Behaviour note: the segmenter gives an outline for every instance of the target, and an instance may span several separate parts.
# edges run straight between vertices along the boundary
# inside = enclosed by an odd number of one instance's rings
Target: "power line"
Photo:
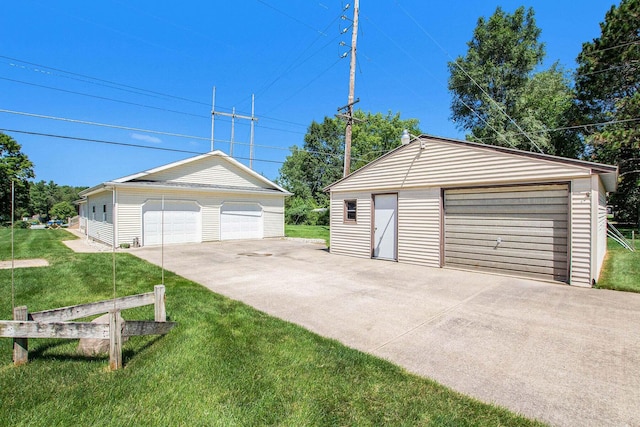
[[[56,69],[0,55],[0,58],[5,58],[15,62],[8,62],[7,64],[12,67],[24,70],[28,70],[37,73],[55,76],[94,85],[122,91],[139,95],[147,96],[162,99],[170,98],[204,105],[208,104],[180,97],[147,90],[91,77],[65,71],[61,71]],[[31,68],[30,66],[18,64],[19,62],[40,68]]]
[[[13,79],[2,77],[0,77],[0,80],[3,80],[37,87],[44,88],[61,92],[84,96],[99,99],[135,106],[178,114],[191,116],[201,118],[205,118],[209,119],[209,116],[201,115],[190,113],[158,107],[111,98],[74,91],[59,88]]]
[[[317,29],[303,21],[277,8],[276,7],[269,4],[265,1],[263,0],[256,0],[260,3],[270,8],[304,26],[314,31],[319,33],[321,35],[326,36],[326,34]]]
[[[33,113],[10,110],[4,109],[0,109],[0,113],[4,113],[24,116],[43,119],[60,121],[78,124],[111,128],[132,131],[156,134],[189,139],[202,140],[210,141],[210,138],[162,131],[150,129],[140,128],[81,120],[62,117],[51,116]],[[254,144],[254,147],[275,150],[290,151],[291,147],[281,147],[269,145],[258,144]],[[333,153],[315,150],[311,150],[299,149],[303,151],[310,153],[329,155],[333,155]],[[221,139],[217,139],[216,142],[230,143],[230,140]],[[243,145],[250,145],[249,143],[234,141],[234,144]]]
[[[296,64],[297,61],[319,40],[321,36],[319,36],[293,60],[289,66],[285,68],[283,72],[266,85],[266,87],[260,88],[257,92],[257,96],[261,96],[279,80],[290,72],[299,67],[312,58],[334,41],[341,35],[339,35],[328,41],[326,44],[321,47],[314,53],[302,61]],[[341,17],[339,15],[328,24],[324,30],[325,31],[337,20]]]
[[[15,111],[3,109],[0,109],[0,113],[5,113],[45,119],[63,121],[73,123],[96,126],[111,128],[156,134],[177,137],[209,141],[211,139],[209,138],[161,131],[117,125],[86,121],[68,118],[43,115],[32,113]]]
[[[45,137],[80,141],[110,145],[147,149],[159,151],[183,153],[200,155],[201,154],[207,154],[203,152],[170,148],[149,146],[138,144],[126,143],[111,141],[96,139],[77,137],[66,135],[61,135],[21,130],[2,128],[0,128],[0,131]],[[280,161],[264,159],[252,159],[255,161],[284,164],[284,162]],[[248,160],[250,158],[241,157],[234,157],[235,159]]]
[[[368,17],[367,20],[371,22],[375,28],[389,40],[401,51],[409,58],[413,61],[436,81],[440,82],[442,84],[443,82],[432,74],[431,71],[424,66],[423,61],[419,61],[406,51],[402,46],[389,36],[372,22]],[[467,108],[481,121],[488,127],[497,135],[502,138],[502,140],[513,148],[516,148],[514,144],[495,128],[471,106],[467,104],[463,99],[459,101]]]
[[[341,58],[340,58],[313,78],[307,83],[301,87],[291,95],[275,106],[271,108],[272,111],[275,110],[287,102],[294,97],[303,90],[309,86],[325,74],[336,65],[337,65]]]
[[[160,98],[168,98],[200,105],[210,107],[210,104],[200,101],[143,88],[87,75],[45,65],[35,63],[16,58],[0,55],[1,58],[49,70],[53,70],[54,72],[47,71],[46,74],[62,77],[123,91],[146,96],[150,96]],[[270,120],[298,126],[305,127],[309,125],[267,116],[260,116],[264,120]],[[8,65],[25,69],[36,72],[42,72],[39,70],[33,69],[15,64],[8,63]],[[77,78],[72,78],[63,74],[79,77]],[[90,81],[92,80],[102,83],[100,84]],[[221,107],[222,109],[229,110],[229,108]],[[275,128],[269,128],[276,130],[282,130]]]
[[[397,2],[396,3],[398,6],[405,14],[408,18],[412,20],[417,27],[420,28],[423,33],[428,36],[437,47],[468,77],[482,92],[486,96],[488,100],[494,103],[498,109],[518,130],[530,143],[534,147],[541,153],[543,153],[543,151],[527,134],[509,114],[505,111],[503,107],[488,94],[482,86],[478,84],[474,78],[460,65],[458,61],[453,59],[449,53],[435,40],[413,16]],[[473,111],[477,116],[478,114]]]

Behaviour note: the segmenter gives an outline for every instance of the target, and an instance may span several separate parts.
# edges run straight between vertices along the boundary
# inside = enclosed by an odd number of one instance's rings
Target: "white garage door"
[[[252,239],[261,239],[263,236],[263,217],[262,208],[259,204],[229,203],[224,203],[221,208],[221,240]]]
[[[164,201],[164,211],[163,210],[161,201],[149,201],[143,207],[143,240],[142,244],[146,246],[162,244],[189,243],[201,242],[201,218],[200,207],[194,202]]]
[[[499,272],[567,282],[568,248],[567,244],[568,216],[568,184],[550,185],[445,190],[445,265],[449,266]]]

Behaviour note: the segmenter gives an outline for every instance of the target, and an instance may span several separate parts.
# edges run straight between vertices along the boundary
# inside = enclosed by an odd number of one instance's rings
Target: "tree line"
[[[609,200],[619,221],[638,223],[640,207],[640,60],[640,0],[622,0],[619,5],[611,7],[600,24],[601,36],[584,43],[576,61],[579,67],[572,73],[556,62],[547,69],[540,69],[545,57],[545,45],[540,41],[541,29],[536,25],[534,8],[521,7],[509,14],[499,6],[491,17],[479,17],[465,54],[448,63],[449,75],[448,88],[452,96],[451,117],[458,128],[466,132],[466,140],[615,165],[619,168],[618,191],[610,195]],[[290,223],[325,224],[329,218],[320,212],[328,207],[328,195],[323,192],[324,187],[342,177],[345,123],[337,118],[326,117],[322,123],[312,122],[307,131],[302,147],[293,146],[280,171],[278,183],[295,195],[286,201],[286,221]],[[412,134],[419,134],[419,122],[415,119],[402,119],[399,113],[373,113],[357,111],[354,125],[351,171],[355,170],[400,144],[402,129],[409,129]]]
[[[8,135],[0,133],[0,219],[4,225],[11,221],[12,199],[12,181],[14,189],[15,219],[28,218],[34,218],[39,221],[46,221],[52,219],[60,219],[64,220],[77,214],[77,209],[73,202],[79,198],[78,193],[88,187],[77,187],[65,185],[59,185],[52,181],[47,182],[43,181],[35,182],[31,181],[35,177],[33,164],[21,150],[20,144]]]

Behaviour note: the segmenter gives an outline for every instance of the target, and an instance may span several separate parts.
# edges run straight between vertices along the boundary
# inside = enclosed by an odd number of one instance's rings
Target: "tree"
[[[308,222],[309,215],[302,214],[316,208],[328,207],[328,196],[322,189],[343,177],[344,139],[345,124],[341,119],[325,117],[322,123],[312,122],[305,135],[303,147],[293,146],[279,172],[278,183],[295,195],[287,199],[285,207],[289,221],[300,222]],[[398,146],[403,129],[407,129],[414,134],[419,134],[418,121],[414,119],[402,120],[399,114],[388,113],[384,115],[380,113],[372,114],[358,110],[353,114],[356,119],[353,127],[351,171],[356,170],[388,151]]]
[[[640,127],[638,126],[640,117],[640,95],[638,91],[640,83],[640,0],[622,0],[618,7],[614,6],[606,13],[604,22],[600,24],[601,33],[599,37],[590,42],[584,43],[582,50],[577,59],[579,65],[575,77],[578,102],[583,123],[610,123],[588,127],[589,133],[585,132],[584,136],[588,143],[592,159],[599,162],[617,164],[619,168],[620,176],[617,193],[613,194],[610,201],[614,206],[619,221],[639,222],[640,196]]]
[[[76,208],[70,202],[66,201],[55,203],[50,210],[50,214],[52,218],[57,219],[66,219],[75,216],[77,213]]]
[[[535,74],[534,70],[541,64],[545,54],[544,44],[538,41],[541,31],[536,25],[532,8],[519,7],[513,14],[507,14],[499,6],[488,20],[483,17],[479,18],[466,54],[449,63],[450,76],[448,85],[453,97],[451,106],[453,119],[460,128],[471,132],[466,138],[476,141],[534,151],[542,150],[546,153],[577,157],[582,151],[579,138],[567,139],[560,133],[548,132],[562,125],[570,111],[574,97],[570,82],[562,68],[556,63],[548,70]]]
[[[71,203],[79,198],[79,192],[88,187],[77,187],[65,185],[61,186],[52,181],[48,183],[44,181],[40,181],[31,184],[30,189],[30,195],[29,210],[34,215],[38,215],[43,218],[47,218],[52,215],[50,211],[54,205],[60,202],[66,202]]]
[[[24,207],[28,206],[29,198],[29,179],[34,177],[33,167],[32,163],[25,154],[21,152],[21,145],[11,137],[3,133],[0,133],[0,219],[7,221],[11,219],[11,207],[12,201],[11,182],[14,182],[15,190],[15,202],[16,206]]]

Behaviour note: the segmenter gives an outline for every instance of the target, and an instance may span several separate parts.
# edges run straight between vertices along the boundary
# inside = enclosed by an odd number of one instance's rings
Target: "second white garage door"
[[[566,282],[568,267],[568,184],[552,185],[457,189],[445,191],[445,265],[480,270],[493,271]]]
[[[263,213],[262,208],[259,204],[249,203],[224,203],[221,208],[220,223],[221,231],[220,235],[222,240],[253,239],[259,239],[263,238]]]
[[[143,245],[147,246],[151,245],[201,242],[202,238],[201,233],[201,219],[200,206],[193,202],[164,201],[164,209],[161,201],[148,201],[143,207]]]

